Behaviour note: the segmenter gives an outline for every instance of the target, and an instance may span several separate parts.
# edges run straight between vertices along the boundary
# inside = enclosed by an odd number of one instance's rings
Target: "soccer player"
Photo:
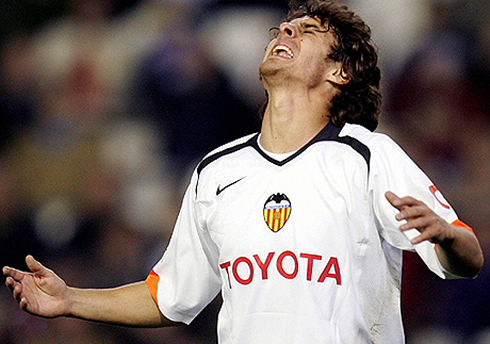
[[[463,223],[432,182],[389,137],[375,132],[380,104],[379,84],[380,73],[368,26],[344,6],[332,1],[309,0],[304,6],[292,2],[290,16],[279,26],[277,37],[270,42],[259,70],[268,99],[264,108],[261,132],[236,140],[208,154],[195,170],[185,195],[169,246],[146,280],[112,289],[79,289],[67,286],[65,282],[30,256],[26,257],[29,273],[5,267],[6,283],[23,310],[44,317],[66,316],[128,326],[165,326],[190,322],[221,291],[223,302],[218,321],[219,343],[404,343],[400,304],[402,250],[416,251],[429,268],[442,278],[475,277],[483,265],[483,256],[479,243],[471,228]]]

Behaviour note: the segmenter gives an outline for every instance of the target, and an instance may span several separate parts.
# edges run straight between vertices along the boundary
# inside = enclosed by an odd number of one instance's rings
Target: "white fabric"
[[[444,275],[432,244],[426,242],[414,247],[399,229],[400,223],[394,219],[397,212],[384,197],[388,189],[401,196],[409,195],[422,200],[450,223],[457,219],[455,212],[439,203],[429,188],[434,184],[388,136],[371,132],[357,125],[345,125],[338,138],[317,140],[280,163],[261,153],[257,144],[247,145],[252,136],[245,137],[220,148],[208,156],[224,151],[229,153],[204,161],[193,175],[170,243],[162,259],[154,268],[160,279],[157,296],[160,309],[171,320],[189,323],[221,291],[224,302],[219,314],[218,333],[220,343],[265,343],[269,344],[306,343],[384,343],[395,344],[404,342],[400,305],[402,250],[416,250],[431,270],[440,276]],[[270,229],[264,217],[264,208],[269,196],[283,193],[289,201],[291,213],[283,227],[276,232]],[[336,128],[329,124],[322,133],[328,137]],[[241,149],[231,152],[225,150],[240,145]],[[355,145],[366,150],[353,149]]]
[[[261,135],[259,134],[257,141],[258,147],[266,154],[270,157],[280,162],[288,158],[296,153],[296,151],[289,152],[285,153],[274,153],[267,150],[261,145],[260,140]]]

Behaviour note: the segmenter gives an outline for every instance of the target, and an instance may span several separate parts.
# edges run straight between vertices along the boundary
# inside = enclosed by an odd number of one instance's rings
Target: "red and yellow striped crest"
[[[263,212],[265,221],[269,228],[274,232],[278,232],[285,224],[289,218],[291,213],[291,204],[289,200],[286,195],[282,194],[276,194],[269,197],[264,206]]]

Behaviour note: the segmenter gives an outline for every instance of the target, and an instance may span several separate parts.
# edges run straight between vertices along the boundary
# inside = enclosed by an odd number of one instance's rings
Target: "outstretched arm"
[[[406,220],[406,223],[400,226],[400,230],[404,231],[415,228],[420,231],[420,235],[412,239],[412,244],[417,244],[426,240],[431,242],[437,244],[437,251],[439,260],[444,268],[449,272],[458,276],[471,278],[476,276],[482,268],[484,259],[480,245],[475,235],[468,230],[457,226],[453,226],[439,216],[424,203],[414,198],[409,196],[401,198],[391,192],[387,192],[386,197],[391,204],[400,211],[396,216],[397,221]]]
[[[175,325],[162,315],[153,299],[145,282],[139,282],[112,289],[81,289],[68,287],[65,282],[52,271],[38,262],[31,256],[26,256],[27,267],[33,272],[24,272],[8,267],[3,267],[3,272],[6,277],[6,284],[21,308],[31,314],[49,318],[65,316],[112,324],[137,327],[153,327]]]

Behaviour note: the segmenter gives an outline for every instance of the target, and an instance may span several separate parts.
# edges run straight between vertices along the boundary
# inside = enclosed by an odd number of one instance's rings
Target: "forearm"
[[[162,315],[153,299],[145,282],[139,282],[112,289],[87,289],[69,288],[69,310],[67,316],[93,321],[124,326],[139,327],[155,327],[176,325]]]
[[[451,238],[437,244],[437,251],[439,260],[441,264],[448,272],[461,277],[473,278],[478,274],[483,266],[484,257],[479,243],[475,235],[468,230],[455,226],[451,226],[454,234]]]

